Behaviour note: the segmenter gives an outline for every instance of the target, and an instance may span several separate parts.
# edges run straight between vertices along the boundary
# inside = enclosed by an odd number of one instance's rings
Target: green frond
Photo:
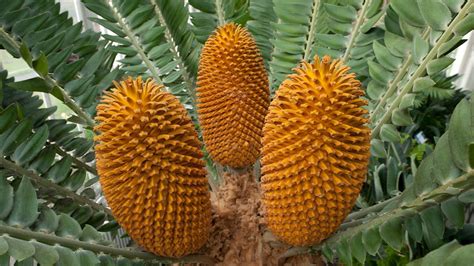
[[[292,69],[296,67],[303,58],[307,58],[312,51],[311,48],[315,40],[319,38],[317,33],[319,16],[323,5],[321,0],[304,0],[292,1],[274,0],[274,9],[277,19],[273,24],[274,38],[270,41],[273,45],[273,50],[271,56],[270,68],[272,81],[272,93],[277,89],[282,81],[291,73]]]
[[[391,199],[377,204],[372,207],[355,212],[348,217],[348,221],[341,226],[345,229],[326,240],[324,244],[315,249],[322,249],[326,254],[336,252],[342,260],[344,249],[339,243],[346,242],[350,245],[350,249],[361,248],[364,253],[374,254],[378,251],[382,242],[396,250],[400,250],[405,241],[402,237],[407,233],[410,238],[414,237],[418,241],[424,240],[428,241],[433,238],[441,239],[444,234],[445,225],[443,221],[447,218],[454,226],[462,226],[464,222],[464,205],[471,203],[474,198],[463,196],[471,192],[474,173],[470,167],[467,149],[474,138],[473,132],[468,129],[471,125],[470,118],[474,101],[463,100],[459,103],[454,112],[448,130],[439,140],[433,152],[424,159],[418,168],[412,184],[408,186],[402,194]],[[379,209],[375,218],[364,221],[364,217],[376,209]],[[448,206],[457,207],[459,211],[454,212],[448,211]],[[411,230],[415,228],[426,228],[423,233],[417,230]],[[360,233],[362,238],[356,238]],[[350,255],[345,259],[351,259]]]
[[[82,24],[73,24],[67,13],[60,13],[59,4],[49,0],[42,0],[31,2],[17,1],[13,4],[7,5],[0,13],[0,20],[2,25],[0,29],[0,45],[6,49],[13,56],[22,58],[40,77],[17,84],[17,88],[24,90],[49,92],[62,101],[80,117],[80,122],[92,128],[93,122],[91,118],[94,114],[98,96],[104,89],[108,89],[113,80],[119,75],[119,71],[111,71],[112,64],[115,54],[103,49],[108,42],[99,41],[100,34],[90,31],[81,32]],[[35,23],[30,22],[35,18]]]
[[[103,35],[115,45],[107,47],[108,50],[124,55],[121,68],[127,75],[151,77],[168,87],[170,91],[181,98],[181,102],[194,104],[195,77],[197,72],[198,56],[201,47],[190,30],[187,23],[189,15],[183,1],[123,1],[119,0],[109,1],[96,1],[82,0],[86,7],[103,18],[91,18],[96,22],[115,33],[117,35]]]
[[[0,87],[4,97],[0,105],[0,118],[2,122],[0,129],[0,139],[2,143],[0,154],[0,167],[9,171],[15,181],[23,176],[27,177],[38,187],[40,195],[50,199],[49,201],[59,206],[60,200],[66,200],[72,214],[81,213],[81,223],[86,223],[96,214],[102,213],[104,217],[103,221],[112,218],[110,210],[94,202],[96,197],[95,193],[78,195],[75,191],[82,190],[91,190],[88,184],[87,171],[94,175],[98,175],[95,170],[85,162],[93,159],[92,140],[81,137],[81,132],[77,130],[77,125],[69,123],[62,119],[50,119],[49,116],[53,114],[56,108],[42,108],[43,101],[30,92],[13,89],[7,86],[14,80],[7,78],[6,71],[2,71],[0,84],[6,84]],[[51,197],[51,188],[57,191],[55,197]]]
[[[469,264],[471,259],[472,250],[474,249],[474,244],[469,244],[464,246],[460,244],[457,240],[452,240],[452,241],[432,251],[422,258],[413,261],[406,265],[410,266],[428,264],[458,265],[462,265]],[[460,210],[460,202],[453,200],[455,201],[450,201],[443,206],[442,207],[443,211],[448,214],[453,216],[458,214]]]
[[[273,49],[273,45],[270,40],[273,36],[274,32],[272,24],[276,22],[276,15],[273,9],[273,0],[250,0],[249,7],[249,12],[251,19],[247,21],[247,27],[254,37],[264,59],[265,64],[267,69],[270,67],[268,65],[271,60],[271,54]]]
[[[192,30],[195,35],[197,40],[203,45],[212,32],[216,29],[219,24],[219,15],[224,23],[233,22],[244,25],[249,18],[249,12],[248,10],[249,0],[189,0],[188,2],[191,7],[197,11],[195,11],[190,13],[192,26]],[[221,6],[219,14],[216,9],[216,5]]]
[[[103,265],[143,265],[169,263],[214,263],[207,255],[193,255],[177,259],[159,257],[133,247],[119,248],[105,239],[103,231],[114,237],[119,233],[120,226],[102,200],[95,163],[94,141],[95,109],[101,95],[125,75],[151,77],[179,98],[196,122],[196,86],[201,48],[218,26],[231,22],[247,27],[254,37],[263,57],[270,81],[272,94],[302,60],[310,61],[317,55],[338,58],[351,68],[364,88],[372,135],[367,179],[353,209],[337,232],[320,244],[310,247],[290,247],[280,258],[317,251],[324,255],[328,263],[336,261],[345,265],[374,263],[377,258],[379,264],[409,263],[413,265],[442,263],[456,265],[470,263],[472,245],[463,245],[464,234],[473,230],[466,223],[465,211],[474,201],[474,117],[474,99],[454,87],[456,76],[448,76],[447,70],[454,61],[453,52],[466,41],[463,37],[474,28],[473,0],[293,0],[81,0],[84,6],[98,16],[89,19],[108,30],[106,34],[84,29],[82,23],[75,23],[55,0],[0,0],[0,49],[25,62],[36,77],[16,81],[0,68],[0,266],[13,260],[19,265]],[[73,112],[67,119],[59,118],[57,107],[44,107],[41,94],[53,95]],[[216,190],[224,168],[212,162],[204,151],[212,190]]]
[[[188,23],[189,17],[189,12],[187,6],[184,5],[184,1],[173,1],[155,0],[155,11],[161,23],[165,28],[165,37],[167,42],[171,44],[171,50],[174,60],[178,62],[178,67],[181,71],[182,78],[186,87],[185,91],[191,99],[191,103],[195,106],[195,85],[200,53],[202,45],[198,43],[194,34],[190,31],[190,27]],[[180,93],[179,89],[176,93]]]
[[[430,79],[425,74],[432,75],[438,73],[448,67],[454,61],[438,52],[442,45],[453,36],[457,35],[453,30],[466,20],[473,1],[468,1],[454,18],[450,12],[444,14],[439,19],[447,19],[449,16],[449,25],[433,40],[428,40],[429,34],[432,30],[433,25],[428,24],[427,28],[417,30],[411,35],[412,39],[406,39],[411,36],[402,37],[392,33],[386,32],[385,39],[385,43],[392,45],[391,49],[402,56],[408,51],[408,54],[400,70],[396,76],[385,81],[391,83],[390,87],[380,101],[372,114],[372,123],[374,126],[373,137],[377,137],[383,124],[393,122],[392,115],[398,108],[405,94],[422,90],[425,88],[420,88],[420,84],[424,86],[424,80]],[[417,17],[419,11],[417,6],[407,11],[402,7],[402,3],[398,1],[390,2],[391,7],[400,12],[404,12],[400,18],[405,18],[408,25],[415,26],[419,26],[421,16]],[[393,95],[396,91],[398,92],[387,110],[384,110],[384,106],[386,100]],[[383,70],[374,68],[374,74],[384,75]],[[402,47],[410,47],[410,50],[402,50]],[[382,116],[378,116],[381,110],[385,111]],[[409,78],[404,79],[404,75],[409,75]]]
[[[0,256],[12,257],[18,262],[34,260],[42,264],[52,265],[56,263],[70,265],[94,265],[105,259],[115,261],[117,256],[137,261],[142,261],[168,263],[175,262],[175,260],[158,257],[133,249],[126,250],[114,247],[111,242],[107,241],[103,234],[90,225],[81,226],[73,212],[72,216],[63,213],[59,213],[43,204],[38,204],[37,192],[28,178],[23,177],[15,192],[3,174],[0,174],[0,191],[10,191],[6,194],[1,194],[4,200],[0,204],[5,206],[5,202],[11,202],[7,209],[2,208],[2,214],[7,222],[0,224]]]

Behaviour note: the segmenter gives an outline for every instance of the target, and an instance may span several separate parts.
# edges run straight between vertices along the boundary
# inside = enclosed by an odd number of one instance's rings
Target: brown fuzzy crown
[[[106,94],[97,108],[97,120],[100,124],[94,129],[101,133],[96,138],[96,149],[97,167],[102,188],[109,205],[117,221],[139,245],[149,251],[161,256],[178,257],[197,251],[207,240],[210,226],[211,210],[207,179],[198,138],[193,125],[184,108],[174,96],[161,90],[162,86],[158,86],[151,79],[143,83],[140,77],[135,80],[129,78],[119,84],[115,83],[116,89]]]
[[[263,203],[265,208],[267,224],[274,234],[286,243],[298,246],[316,244],[325,239],[336,230],[351,210],[365,179],[370,155],[370,131],[367,125],[366,110],[361,107],[368,103],[359,97],[364,94],[354,74],[347,74],[348,68],[339,60],[331,61],[330,57],[325,56],[321,61],[317,56],[312,64],[303,62],[301,67],[296,69],[296,73],[283,82],[270,106],[263,131],[262,174]]]
[[[203,137],[206,148],[213,159],[221,164],[237,168],[245,167],[254,163],[260,153],[262,128],[269,103],[269,92],[268,79],[262,58],[254,40],[247,30],[235,24],[231,23],[220,27],[215,32],[207,41],[202,51],[199,68],[197,93],[199,121],[203,131]]]

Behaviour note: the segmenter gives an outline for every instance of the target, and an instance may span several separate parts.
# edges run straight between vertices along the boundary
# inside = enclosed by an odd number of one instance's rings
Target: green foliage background
[[[207,257],[195,255],[177,260],[157,257],[134,248],[128,249],[118,248],[104,238],[103,232],[117,233],[118,226],[108,208],[96,202],[101,195],[95,187],[98,179],[94,163],[95,158],[90,130],[94,127],[95,108],[103,91],[110,89],[112,81],[128,75],[151,77],[179,97],[196,122],[196,79],[200,50],[208,37],[218,25],[232,21],[246,26],[254,36],[265,60],[273,94],[284,79],[301,60],[312,60],[315,55],[340,58],[351,67],[365,86],[372,132],[370,168],[366,183],[354,209],[338,232],[318,246],[290,249],[284,256],[318,251],[329,261],[339,261],[346,265],[359,264],[391,265],[395,263],[465,265],[473,260],[474,232],[469,211],[474,198],[474,100],[453,88],[454,77],[447,76],[447,69],[454,60],[450,54],[464,42],[463,36],[474,28],[474,0],[292,0],[189,0],[187,4],[180,0],[82,0],[83,4],[97,16],[90,19],[112,32],[108,35],[83,29],[82,23],[73,24],[67,13],[60,13],[60,5],[52,0],[0,0],[0,48],[25,61],[38,77],[16,82],[5,70],[0,70],[0,266],[13,258],[18,265],[32,265],[34,261],[44,265],[115,265],[169,263],[174,261],[209,262]],[[44,108],[40,99],[31,92],[49,93],[69,107],[74,114],[66,119],[51,119],[56,107]],[[428,141],[421,144],[414,136],[421,131]],[[208,159],[208,167],[215,175],[215,165]]]

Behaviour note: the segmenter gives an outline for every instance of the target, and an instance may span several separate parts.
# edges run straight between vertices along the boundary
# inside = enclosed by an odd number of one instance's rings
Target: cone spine
[[[198,114],[203,133],[203,139],[207,149],[213,160],[223,165],[227,165],[236,168],[241,168],[253,164],[260,154],[262,129],[269,102],[269,88],[267,75],[261,55],[253,38],[247,30],[233,23],[220,26],[207,41],[203,48],[199,66],[197,95],[198,99]]]
[[[355,79],[355,74],[347,73],[349,69],[339,60],[332,60],[327,56],[320,60],[317,56],[312,64],[305,62],[283,82],[270,106],[263,131],[262,170],[262,180],[263,202],[267,225],[276,236],[288,244],[299,246],[317,244],[325,239],[337,229],[351,210],[365,180],[370,153],[370,131],[367,125],[367,111],[362,107],[368,103],[360,97],[364,95],[359,81]]]
[[[116,88],[106,94],[97,108],[97,116],[98,126],[94,129],[100,134],[94,138],[97,142],[96,149],[97,168],[105,197],[117,221],[135,242],[146,250],[161,256],[180,257],[197,251],[207,240],[209,233],[211,214],[210,198],[200,143],[193,125],[184,108],[175,97],[150,80],[143,82],[141,78],[135,80],[130,78],[120,83],[115,83]]]

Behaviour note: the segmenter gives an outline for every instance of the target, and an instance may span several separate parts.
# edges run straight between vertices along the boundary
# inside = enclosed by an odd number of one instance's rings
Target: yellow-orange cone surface
[[[263,59],[253,38],[247,30],[235,24],[231,23],[218,28],[212,36],[208,39],[203,47],[199,66],[197,95],[198,99],[198,114],[203,133],[203,139],[207,149],[213,160],[223,165],[239,168],[253,164],[260,154],[262,129],[269,104],[269,90],[268,79],[264,65]]]
[[[129,79],[115,84],[116,88],[105,95],[97,108],[97,120],[100,124],[94,129],[100,133],[96,138],[96,153],[97,167],[103,191],[115,218],[133,240],[146,250],[162,256],[178,257],[197,251],[207,240],[209,232],[211,215],[210,196],[199,140],[192,123],[185,110],[176,97],[164,91],[150,79],[144,82],[139,78],[135,80]]]
[[[367,125],[367,111],[362,108],[367,102],[360,98],[364,93],[354,75],[347,73],[349,68],[343,65],[340,60],[331,61],[331,57],[324,57],[321,61],[317,56],[312,64],[303,62],[301,67],[283,82],[270,106],[263,131],[262,168],[262,185],[266,222],[273,233],[284,242],[292,245],[301,246],[319,243],[335,231],[351,210],[366,176],[370,151],[370,131]]]

